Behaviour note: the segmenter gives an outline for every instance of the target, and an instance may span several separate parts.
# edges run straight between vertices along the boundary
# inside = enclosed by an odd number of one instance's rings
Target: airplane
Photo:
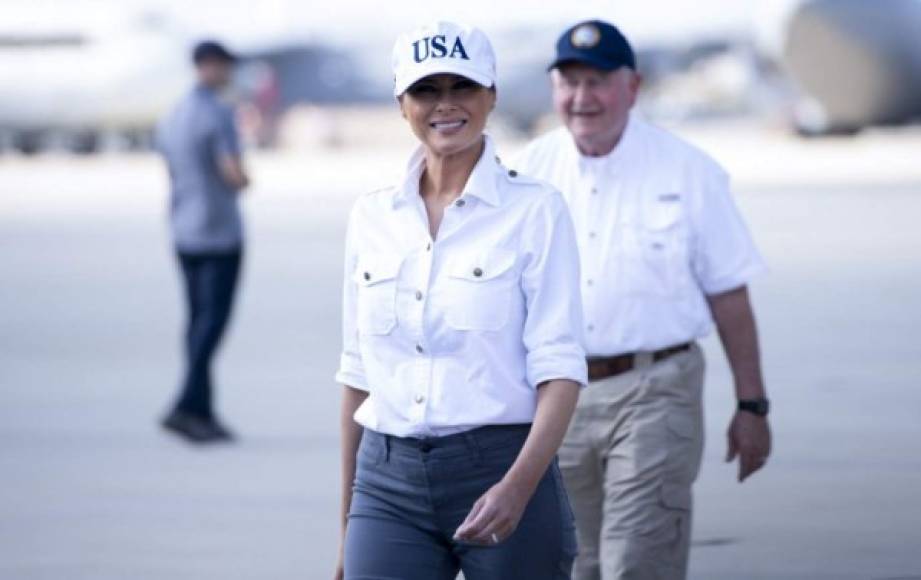
[[[35,12],[26,11],[22,22],[13,18],[0,21],[0,151],[7,147],[29,155],[50,148],[62,148],[78,153],[92,153],[114,141],[122,148],[149,149],[155,124],[195,82],[189,54],[198,39],[174,19],[162,13],[112,6],[109,14],[102,20],[87,17],[86,6],[64,4],[35,18]],[[293,104],[367,101],[373,91],[345,52],[304,40],[286,38],[240,47],[227,43],[241,59],[234,78],[234,99],[243,104],[241,124],[258,145],[272,145],[276,118]]]
[[[686,118],[719,116],[723,107],[726,113],[754,115],[790,111],[792,129],[802,136],[853,135],[869,127],[908,124],[921,120],[921,43],[916,39],[921,28],[921,0],[787,0],[772,5],[744,37],[707,38],[703,36],[686,43],[642,43],[635,46],[639,69],[644,78],[638,106],[652,116]],[[544,68],[550,57],[529,47],[550,46],[547,34],[531,30],[537,41],[516,43],[528,47],[502,81],[507,99],[500,98],[498,110],[507,114],[522,130],[530,130],[550,106],[550,93]],[[779,48],[762,40],[772,35],[779,38]],[[712,96],[722,93],[724,104]]]
[[[154,14],[135,14],[130,17],[112,16],[118,24],[101,26],[69,18],[63,7],[59,18],[40,27],[30,29],[8,19],[0,28],[0,133],[5,144],[26,153],[34,153],[56,139],[69,149],[79,152],[90,152],[97,149],[104,132],[117,132],[131,144],[142,144],[163,108],[174,101],[191,84],[191,71],[188,66],[188,43],[171,22]]]
[[[801,135],[852,135],[866,127],[909,123],[921,119],[921,43],[917,40],[921,26],[921,0],[813,0],[800,4],[794,11],[787,26],[782,59],[802,95],[795,109],[795,127]]]
[[[785,19],[766,18],[760,25],[778,26],[783,42],[778,54],[764,56],[763,48],[737,39],[699,37],[681,44],[642,42],[635,47],[645,81],[640,103],[655,115],[689,118],[718,115],[720,107],[736,114],[760,114],[766,105],[789,108],[793,93],[776,76],[769,57],[779,60],[799,93],[793,115],[795,128],[803,135],[850,134],[870,125],[907,123],[921,115],[921,45],[912,42],[914,30],[921,30],[921,0],[789,0],[792,8]],[[150,147],[152,127],[194,81],[188,55],[195,38],[173,18],[155,12],[111,6],[107,19],[86,21],[78,3],[59,3],[27,25],[13,15],[0,21],[0,151],[10,147],[29,154],[54,146],[88,154],[113,141],[131,149]],[[380,50],[336,48],[306,36],[278,38],[264,30],[261,45],[231,46],[242,58],[234,87],[244,103],[241,125],[258,145],[272,146],[278,121],[285,111],[302,103],[323,104],[360,103],[376,106],[391,100],[389,71],[379,58]],[[560,26],[522,21],[498,27],[492,36],[500,57],[498,115],[517,131],[529,135],[552,110],[546,67]],[[723,103],[707,101],[719,93]]]

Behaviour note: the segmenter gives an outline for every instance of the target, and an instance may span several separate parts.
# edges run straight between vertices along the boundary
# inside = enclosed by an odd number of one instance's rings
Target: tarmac
[[[260,152],[249,158],[255,185],[243,201],[249,240],[236,315],[217,364],[220,413],[241,437],[237,445],[194,448],[165,434],[156,423],[174,395],[180,369],[181,295],[165,226],[166,180],[160,161],[151,155],[0,157],[0,580],[271,580],[331,578],[338,543],[338,396],[333,376],[338,361],[342,242],[347,211],[357,194],[385,185],[399,172],[404,148]],[[715,337],[704,340],[709,365],[706,395],[708,444],[698,484],[690,578],[697,580],[921,580],[921,346],[917,329],[921,327],[921,164],[917,163],[921,131],[871,132],[853,139],[804,142],[765,128],[723,125],[682,128],[734,174],[738,202],[772,270],[752,284],[770,396],[775,450],[766,468],[739,486],[734,467],[723,463],[725,431],[733,406],[729,373]]]

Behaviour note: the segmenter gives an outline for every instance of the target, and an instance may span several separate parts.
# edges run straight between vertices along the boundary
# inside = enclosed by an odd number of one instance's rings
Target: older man
[[[709,156],[631,112],[641,81],[630,44],[615,26],[597,20],[573,25],[558,41],[556,58],[550,68],[555,108],[564,126],[532,142],[514,164],[522,172],[551,182],[566,196],[577,229],[581,260],[586,343],[591,386],[584,392],[559,457],[576,516],[580,549],[575,579],[678,579],[686,576],[691,520],[691,487],[699,469],[703,445],[702,395],[704,360],[696,341],[708,333],[714,321],[733,372],[738,409],[729,425],[727,461],[739,457],[739,482],[763,466],[770,452],[768,403],[761,375],[757,335],[746,284],[765,267],[731,198],[727,175]]]

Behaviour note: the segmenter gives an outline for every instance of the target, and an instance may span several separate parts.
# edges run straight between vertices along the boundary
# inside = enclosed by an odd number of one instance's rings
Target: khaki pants
[[[698,474],[703,448],[702,393],[704,362],[700,347],[695,346],[656,363],[649,354],[638,355],[637,367],[628,372],[592,383],[583,392],[559,455],[561,468],[576,518],[579,553],[574,569],[573,580],[670,580],[686,578],[691,525],[691,487]]]

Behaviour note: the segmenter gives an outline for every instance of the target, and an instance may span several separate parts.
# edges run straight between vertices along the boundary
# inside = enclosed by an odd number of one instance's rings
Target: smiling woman
[[[465,77],[449,74],[438,74],[425,77],[412,85],[399,98],[402,113],[409,123],[414,133],[431,155],[443,157],[457,154],[472,148],[478,150],[469,152],[479,155],[484,137],[483,132],[488,116],[495,106],[496,96],[494,87],[487,88]]]
[[[336,578],[399,578],[407,580],[453,580],[461,569],[468,579],[568,580],[575,552],[574,523],[555,457],[587,374],[580,340],[581,312],[576,246],[572,225],[560,193],[503,167],[484,129],[496,101],[494,52],[487,37],[477,29],[443,21],[399,37],[393,50],[394,90],[402,114],[420,143],[398,184],[361,197],[352,211],[347,235],[343,307],[343,348],[337,380],[344,385],[342,408],[342,548]]]

